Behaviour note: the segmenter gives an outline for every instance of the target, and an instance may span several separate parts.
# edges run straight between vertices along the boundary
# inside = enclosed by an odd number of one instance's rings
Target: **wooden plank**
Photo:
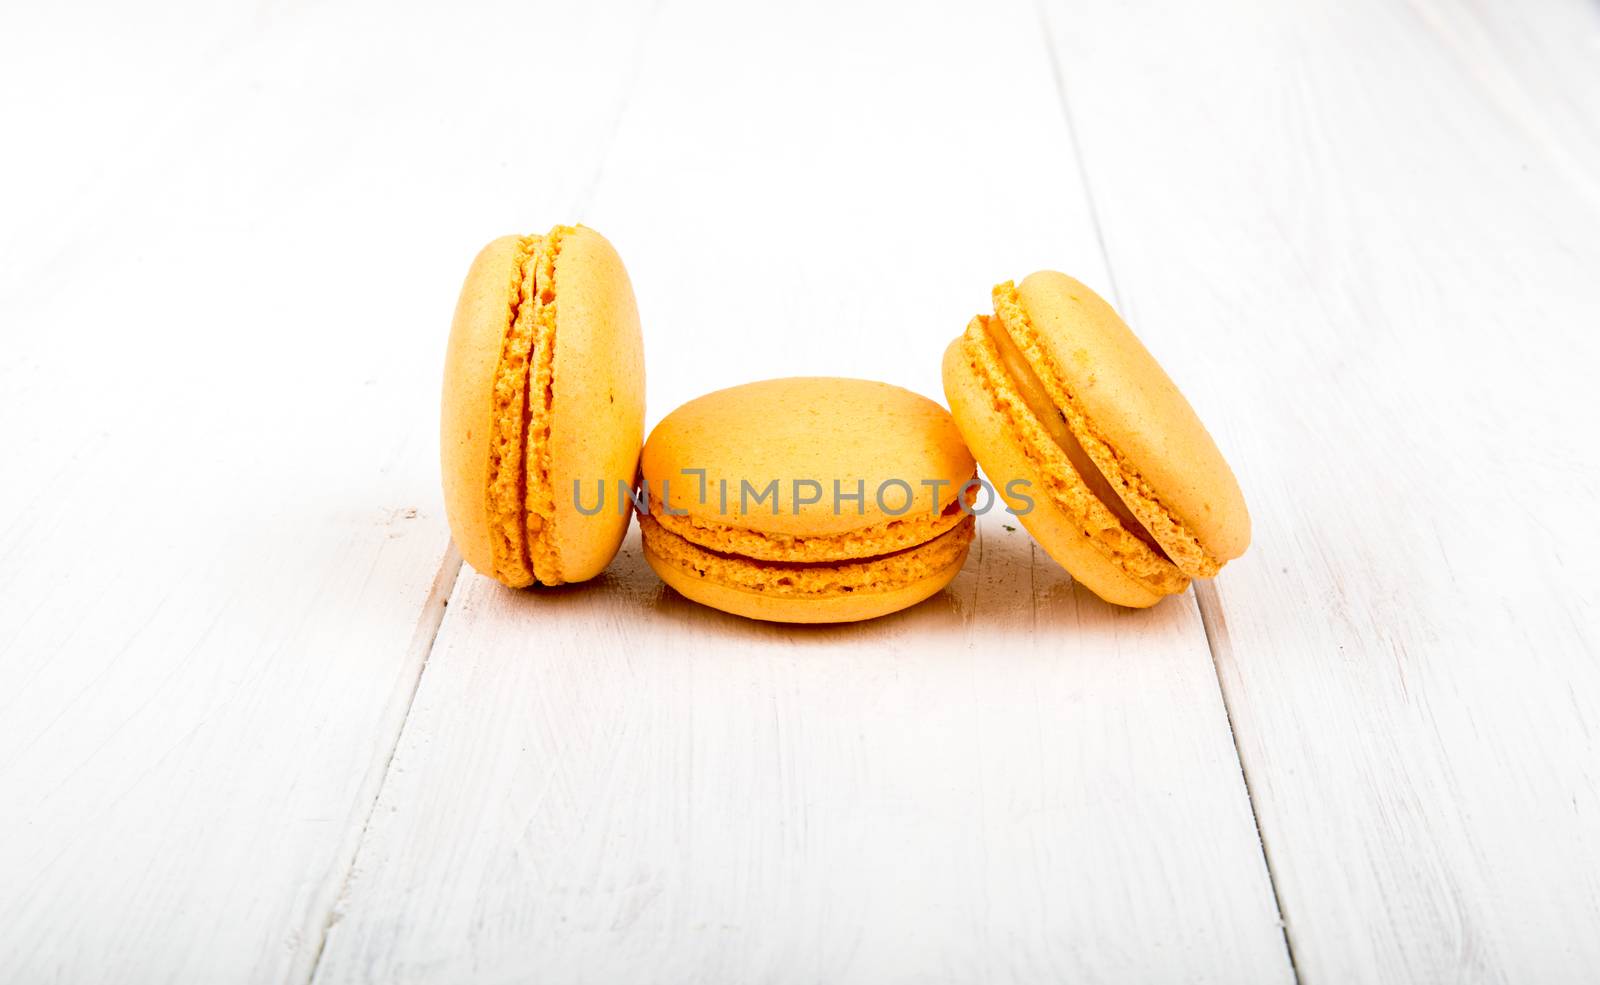
[[[29,285],[39,263],[53,258],[88,226],[127,159],[179,122],[212,94],[194,90],[193,81],[216,74],[219,63],[253,30],[271,28],[273,19],[239,4],[208,3],[203,0],[170,0],[159,13],[120,5],[99,5],[91,12],[78,3],[10,5],[0,13],[0,93],[0,134],[6,135],[7,151],[0,164],[0,297]]]
[[[1238,0],[1199,7],[1052,8],[1049,19],[1112,266],[1132,321],[1176,370],[1236,461],[1257,522],[1253,552],[1200,594],[1302,981],[1578,981],[1600,964],[1600,666],[1595,663],[1598,577],[1593,387],[1600,292],[1600,227],[1586,181],[1569,166],[1588,152],[1541,119],[1525,119],[1438,24],[1467,31],[1452,8],[1337,2],[1282,6]],[[1580,29],[1540,40],[1578,65],[1600,26],[1591,4]],[[1528,74],[1517,92],[1549,88]]]
[[[1146,614],[1114,610],[1085,595],[996,515],[955,586],[913,611],[853,628],[783,628],[740,621],[691,605],[662,587],[639,559],[636,538],[597,584],[516,594],[463,572],[316,976],[316,981],[805,981],[1290,980],[1291,972],[1198,612],[1186,597]],[[786,12],[679,3],[662,9],[586,220],[610,234],[630,263],[644,318],[653,417],[702,390],[755,378],[808,372],[881,377],[937,396],[939,355],[999,280],[1052,264],[1106,282],[1033,10],[830,5]]]
[[[1558,170],[1576,201],[1600,209],[1600,65],[1600,18],[1593,4],[1582,0],[1554,0],[1534,5],[1508,3],[1503,0],[1413,0],[1418,20],[1457,64],[1461,75],[1472,80],[1472,89],[1521,133],[1521,142],[1543,160],[1545,167]]]
[[[854,628],[779,628],[709,613],[664,588],[639,558],[636,534],[602,585],[519,595],[464,572],[377,807],[316,981],[507,981],[536,972],[541,981],[797,981],[1290,980],[1289,970],[1211,665],[1193,642],[1203,633],[1193,605],[1167,604],[1146,615],[1116,611],[1083,592],[1016,531],[991,518],[973,560],[951,589],[912,611]]]
[[[33,169],[31,193],[52,204],[27,215],[53,248],[19,253],[0,298],[7,343],[0,365],[0,557],[0,980],[304,982],[309,976],[458,568],[437,505],[437,375],[449,313],[467,258],[491,236],[565,219],[589,186],[629,82],[626,69],[646,13],[638,6],[584,12],[502,5],[445,22],[432,13],[348,3],[269,15],[231,40],[225,57],[185,64],[185,105],[158,108],[106,147],[101,171]],[[47,149],[82,109],[76,88],[60,98],[42,86],[47,111],[10,118],[9,146]],[[97,80],[130,106],[171,93],[173,77],[159,67]],[[582,93],[581,100],[534,102],[541,72]],[[568,43],[530,67],[526,39],[556,30]],[[33,37],[57,54],[76,41],[76,20]]]

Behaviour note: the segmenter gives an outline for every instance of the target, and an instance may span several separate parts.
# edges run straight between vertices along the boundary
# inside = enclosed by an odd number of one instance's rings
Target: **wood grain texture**
[[[1536,4],[1509,3],[1504,0],[1410,0],[1416,16],[1405,29],[1429,35],[1452,62],[1463,85],[1496,112],[1524,149],[1540,157],[1544,167],[1560,173],[1562,184],[1578,203],[1600,209],[1600,64],[1600,15],[1589,0],[1551,0]]]
[[[437,505],[437,372],[453,297],[472,251],[497,233],[547,226],[576,208],[615,119],[644,10],[636,6],[579,14],[490,7],[447,22],[375,4],[234,13],[185,29],[182,10],[100,25],[77,47],[87,10],[63,10],[56,20],[17,5],[2,16],[42,18],[18,34],[33,51],[82,53],[96,84],[54,87],[35,79],[31,109],[6,113],[7,141],[24,155],[0,164],[6,196],[31,193],[6,235],[0,311],[6,342],[0,362],[0,790],[0,981],[306,982],[458,568]],[[545,65],[584,87],[585,100],[541,110],[561,146],[539,131],[504,125],[527,106],[519,34],[560,29],[568,54]],[[135,116],[112,122],[96,103],[105,88],[109,104]],[[534,183],[521,166],[542,154],[550,161]],[[94,167],[79,167],[73,149],[94,152]],[[169,43],[168,30],[188,38],[200,51]],[[59,71],[47,57],[21,64]]]
[[[851,627],[779,627],[709,612],[662,586],[640,559],[636,532],[599,585],[516,594],[468,572],[460,580],[320,966],[316,982],[1041,981],[1289,981],[1290,974],[1216,684],[1193,605],[1169,604],[1141,614],[1116,610],[1078,588],[1018,530],[987,517],[969,565],[948,590],[907,612]]]
[[[1116,611],[1081,593],[1017,531],[992,523],[956,585],[914,611],[860,626],[796,630],[744,622],[692,605],[660,586],[630,545],[604,581],[557,592],[509,593],[464,571],[315,979],[320,983],[398,981],[1290,981],[1290,967],[1198,612],[1189,596],[1147,614]],[[585,221],[605,231],[630,261],[645,327],[652,420],[704,390],[765,377],[810,373],[873,376],[939,397],[939,356],[999,280],[1052,264],[1104,286],[1104,271],[1034,10],[1022,4],[982,12],[957,3],[909,9],[832,5],[784,10],[670,2],[660,10]]]
[[[1302,981],[1582,981],[1600,964],[1600,666],[1595,663],[1598,577],[1593,381],[1600,293],[1600,216],[1586,190],[1598,164],[1581,133],[1568,142],[1557,94],[1522,57],[1475,65],[1489,41],[1464,6],[1362,3],[1261,4],[1240,1],[1202,7],[1053,5],[1049,11],[1070,107],[1126,314],[1187,388],[1237,463],[1257,521],[1253,551],[1201,595]],[[1600,12],[1573,4],[1560,15],[1573,29],[1540,36],[1534,49],[1565,52],[1555,73],[1577,78]],[[1499,72],[1517,71],[1532,119],[1498,85]],[[1492,17],[1517,22],[1526,7],[1503,5]]]

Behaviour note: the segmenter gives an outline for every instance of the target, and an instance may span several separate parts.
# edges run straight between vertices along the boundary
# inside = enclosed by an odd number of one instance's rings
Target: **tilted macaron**
[[[949,583],[962,566],[974,531],[962,497],[976,466],[949,414],[933,401],[892,385],[853,379],[793,378],[747,384],[702,396],[673,411],[654,428],[642,454],[641,472],[651,502],[640,522],[645,558],[662,579],[684,596],[720,610],[757,619],[802,623],[854,621],[887,614],[920,602]]]
[[[1108,303],[1083,284],[1061,273],[1043,271],[993,288],[994,316],[977,316],[946,351],[942,370],[947,398],[960,429],[991,482],[1045,550],[1083,584],[1107,601],[1141,608],[1184,590],[1192,577],[1210,577],[1249,546],[1250,520],[1238,483],[1207,430],[1172,381]]]
[[[588,515],[578,510],[574,484],[581,481],[591,501],[598,481],[611,497],[634,481],[643,434],[644,390],[642,341],[635,299],[623,264],[608,240],[586,227],[557,226],[544,236],[505,236],[486,245],[470,267],[456,309],[446,355],[441,416],[441,464],[445,506],[454,540],[464,560],[480,572],[513,587],[583,581],[601,572],[618,550],[632,510],[605,508]]]

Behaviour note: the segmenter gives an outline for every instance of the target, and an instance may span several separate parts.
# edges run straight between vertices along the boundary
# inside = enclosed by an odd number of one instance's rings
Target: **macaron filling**
[[[551,475],[551,425],[554,397],[553,384],[557,321],[556,265],[568,227],[557,226],[540,242],[535,250],[532,275],[528,284],[535,343],[529,364],[524,491],[524,518],[529,559],[535,578],[546,586],[562,583],[559,552],[551,527],[555,511],[555,497]]]
[[[1151,534],[1136,522],[1125,522],[1126,510],[1119,514],[1091,485],[1088,477],[1098,474],[1091,460],[1081,467],[1069,452],[1071,434],[1055,406],[1043,398],[1043,384],[1025,374],[1012,375],[1002,357],[997,339],[1005,334],[997,319],[978,316],[971,321],[962,339],[962,351],[987,391],[994,396],[996,411],[1008,422],[1052,504],[1074,520],[1094,546],[1129,577],[1157,595],[1177,594],[1186,588],[1189,580],[1154,543]],[[1070,440],[1064,445],[1057,436],[1058,431],[1067,431]],[[1052,430],[1052,419],[1063,423]]]
[[[831,562],[891,553],[928,542],[959,525],[965,514],[956,498],[952,498],[939,514],[933,515],[923,512],[901,516],[878,524],[836,535],[800,535],[761,531],[719,522],[698,515],[679,515],[663,512],[653,514],[654,520],[668,531],[709,551],[761,560],[798,563]],[[969,501],[977,494],[974,488],[968,495]]]
[[[816,599],[889,592],[921,581],[963,563],[972,539],[974,526],[972,517],[958,511],[959,520],[950,528],[929,541],[887,553],[841,560],[806,562],[774,561],[707,549],[665,528],[655,515],[640,514],[639,521],[645,552],[655,561],[671,565],[695,577],[726,587],[758,595]]]
[[[519,241],[512,277],[511,301],[492,393],[494,430],[490,443],[487,500],[495,578],[510,586],[523,587],[537,580],[549,585],[560,583],[559,559],[547,526],[554,509],[550,478],[549,443],[555,337],[555,264],[565,227],[558,227],[547,236],[528,236]]]
[[[1159,546],[1161,556],[1189,577],[1211,577],[1223,563],[1208,551],[1181,518],[1165,507],[1145,479],[1093,426],[1064,382],[1065,376],[1042,345],[1013,284],[1010,280],[993,288],[995,334],[1009,340],[1029,370],[1038,395],[1056,411],[1076,447],[1091,467],[1088,471],[1099,474],[1110,494],[1101,501],[1123,522],[1123,516],[1134,519],[1128,530],[1139,530],[1147,541]],[[1122,506],[1120,511],[1110,505],[1114,502]]]
[[[1051,401],[1042,383],[997,318],[979,317],[985,332],[995,347],[1000,363],[1024,403],[1067,456],[1074,469],[1093,495],[1113,513],[1128,531],[1138,537],[1163,557],[1168,557],[1155,539],[1121,500],[1069,428],[1062,413]]]
[[[524,459],[527,410],[528,361],[533,347],[532,314],[533,283],[537,272],[532,258],[542,238],[528,235],[519,241],[512,273],[509,310],[491,395],[493,407],[493,434],[489,446],[487,498],[494,578],[518,587],[531,583],[533,575],[528,557],[522,505],[525,495]]]

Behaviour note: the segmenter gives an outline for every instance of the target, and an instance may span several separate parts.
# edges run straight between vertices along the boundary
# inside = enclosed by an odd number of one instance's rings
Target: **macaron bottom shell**
[[[1163,585],[1165,592],[1130,575],[1111,558],[1104,544],[1097,544],[1081,508],[1074,511],[1062,502],[1090,495],[1070,466],[1058,461],[1054,469],[1046,468],[1019,434],[1018,422],[1007,418],[1001,397],[976,365],[967,348],[972,343],[967,335],[955,339],[946,350],[943,371],[947,400],[967,442],[999,494],[1030,534],[1056,562],[1102,599],[1124,607],[1145,608],[1188,587],[1186,578]],[[1027,484],[1019,487],[1027,499],[1012,494],[1011,482],[1021,479]],[[1065,496],[1051,491],[1065,483]]]
[[[718,610],[757,620],[794,623],[836,623],[866,620],[905,609],[932,596],[955,579],[966,559],[975,530],[970,516],[953,528],[925,543],[884,555],[807,563],[772,562],[706,550],[669,531],[650,516],[639,517],[645,560],[662,580],[685,597]]]

